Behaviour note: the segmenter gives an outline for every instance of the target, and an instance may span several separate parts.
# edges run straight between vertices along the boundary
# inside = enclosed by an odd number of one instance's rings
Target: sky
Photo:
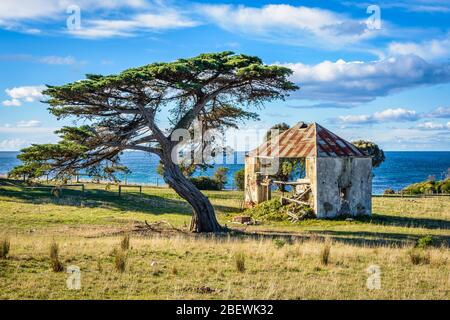
[[[58,141],[53,132],[62,126],[72,124],[69,120],[59,121],[49,113],[41,92],[48,85],[58,85],[83,79],[85,74],[115,74],[125,69],[162,61],[172,61],[206,52],[229,51],[259,56],[265,63],[287,66],[293,70],[292,80],[301,87],[286,100],[268,103],[259,111],[262,120],[245,123],[246,130],[265,130],[282,121],[292,125],[300,121],[319,123],[347,140],[366,139],[376,142],[385,150],[437,151],[450,149],[450,1],[444,0],[346,1],[211,0],[207,1],[121,0],[0,0],[0,151],[18,150],[33,143],[50,143]],[[261,136],[252,136],[250,144],[257,144]]]

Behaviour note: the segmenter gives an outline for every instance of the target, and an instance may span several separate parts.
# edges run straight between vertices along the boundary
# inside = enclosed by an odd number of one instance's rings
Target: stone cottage
[[[254,205],[269,200],[271,196],[271,187],[274,182],[271,177],[274,173],[267,168],[278,168],[277,165],[281,159],[303,159],[305,166],[305,176],[286,184],[293,187],[295,196],[291,197],[292,201],[309,204],[318,218],[331,218],[340,215],[371,215],[372,177],[372,159],[350,143],[316,123],[306,124],[300,121],[300,123],[265,142],[246,156],[245,163],[245,198],[247,205]]]

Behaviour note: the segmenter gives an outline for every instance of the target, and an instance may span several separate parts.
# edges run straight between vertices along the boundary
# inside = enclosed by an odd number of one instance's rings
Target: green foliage
[[[274,245],[278,248],[282,248],[284,245],[285,247],[286,241],[282,239],[274,239],[273,241]]]
[[[385,155],[383,150],[379,148],[379,146],[373,142],[369,141],[361,140],[356,140],[358,141],[353,141],[352,144],[367,155],[372,157],[372,164],[373,168],[379,167],[385,160]]]
[[[10,243],[9,239],[2,239],[0,242],[0,259],[6,259],[8,256],[10,249]]]
[[[198,177],[192,177],[188,179],[200,190],[221,190],[221,186],[216,180],[206,176],[202,176]]]
[[[418,239],[416,245],[417,248],[425,249],[426,248],[432,246],[434,241],[432,236],[428,235],[429,236],[425,236]]]
[[[213,179],[216,181],[219,187],[219,190],[222,190],[227,182],[227,175],[229,170],[225,167],[220,167],[215,171]]]
[[[279,199],[271,199],[273,200],[266,201],[258,205],[251,209],[247,210],[246,214],[252,216],[255,220],[274,221],[283,221],[288,219],[288,215],[284,212],[284,208],[281,204]]]
[[[234,175],[234,180],[237,190],[244,190],[245,188],[245,169],[243,168],[241,169],[236,171]]]
[[[402,190],[402,193],[414,195],[426,194],[445,193],[450,193],[450,178],[445,180],[441,181],[430,180],[413,184],[408,186]]]
[[[278,130],[280,134],[285,131],[289,129],[290,127],[289,125],[283,122],[284,123],[279,123],[272,126],[266,133],[266,140],[267,142],[270,138],[271,139],[272,130]]]

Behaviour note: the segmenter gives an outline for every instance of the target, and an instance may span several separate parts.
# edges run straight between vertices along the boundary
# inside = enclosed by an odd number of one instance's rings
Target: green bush
[[[222,190],[226,184],[227,182],[227,180],[228,168],[224,167],[219,167],[214,174],[214,175],[213,179],[215,180],[219,187],[219,190]]]
[[[416,247],[421,248],[423,249],[428,247],[432,245],[433,243],[433,239],[430,235],[422,237],[417,240]]]
[[[424,194],[429,194],[436,193],[438,189],[437,188],[437,182],[432,180],[428,180],[430,181],[421,182],[410,185],[403,189],[403,193],[415,195]]]
[[[251,209],[247,210],[247,214],[257,220],[276,221],[282,221],[288,219],[288,215],[284,212],[284,208],[281,204],[279,199],[272,199],[272,200],[264,202],[258,205]]]
[[[200,190],[221,190],[220,185],[217,181],[213,179],[206,176],[202,176],[198,177],[194,177],[190,178],[190,181]]]
[[[440,181],[438,184],[438,191],[441,193],[449,193],[450,195],[450,178],[448,178],[443,181]]]
[[[245,188],[245,169],[243,168],[235,172],[234,177],[235,185],[238,190],[244,190]]]

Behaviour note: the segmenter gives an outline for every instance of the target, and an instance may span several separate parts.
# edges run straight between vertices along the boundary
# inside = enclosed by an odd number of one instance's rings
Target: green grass
[[[52,198],[49,190],[33,190],[12,186],[5,180],[0,180],[0,239],[8,239],[10,246],[8,258],[0,260],[0,299],[268,299],[450,299],[450,293],[450,197],[404,198],[373,198],[373,216],[352,221],[338,220],[308,220],[293,224],[286,222],[273,222],[252,226],[237,225],[230,222],[233,216],[241,213],[243,193],[226,191],[205,192],[215,206],[219,222],[232,228],[235,232],[214,236],[197,236],[186,233],[137,233],[132,231],[137,224],[165,220],[179,229],[190,224],[191,208],[170,189],[144,188],[142,195],[130,192],[119,198],[115,186],[107,192],[104,185],[88,184],[86,192],[64,190],[61,199]],[[82,289],[77,291],[68,290],[66,286],[68,274],[52,272],[49,248],[54,241],[59,245],[58,256],[64,266],[77,265],[82,271]],[[367,269],[372,264],[380,266],[382,273],[382,290],[367,290]],[[124,271],[119,273],[116,266],[117,253],[126,234],[130,235]],[[327,264],[323,263],[324,243],[328,243]],[[430,238],[427,245],[417,249],[418,243]]]

